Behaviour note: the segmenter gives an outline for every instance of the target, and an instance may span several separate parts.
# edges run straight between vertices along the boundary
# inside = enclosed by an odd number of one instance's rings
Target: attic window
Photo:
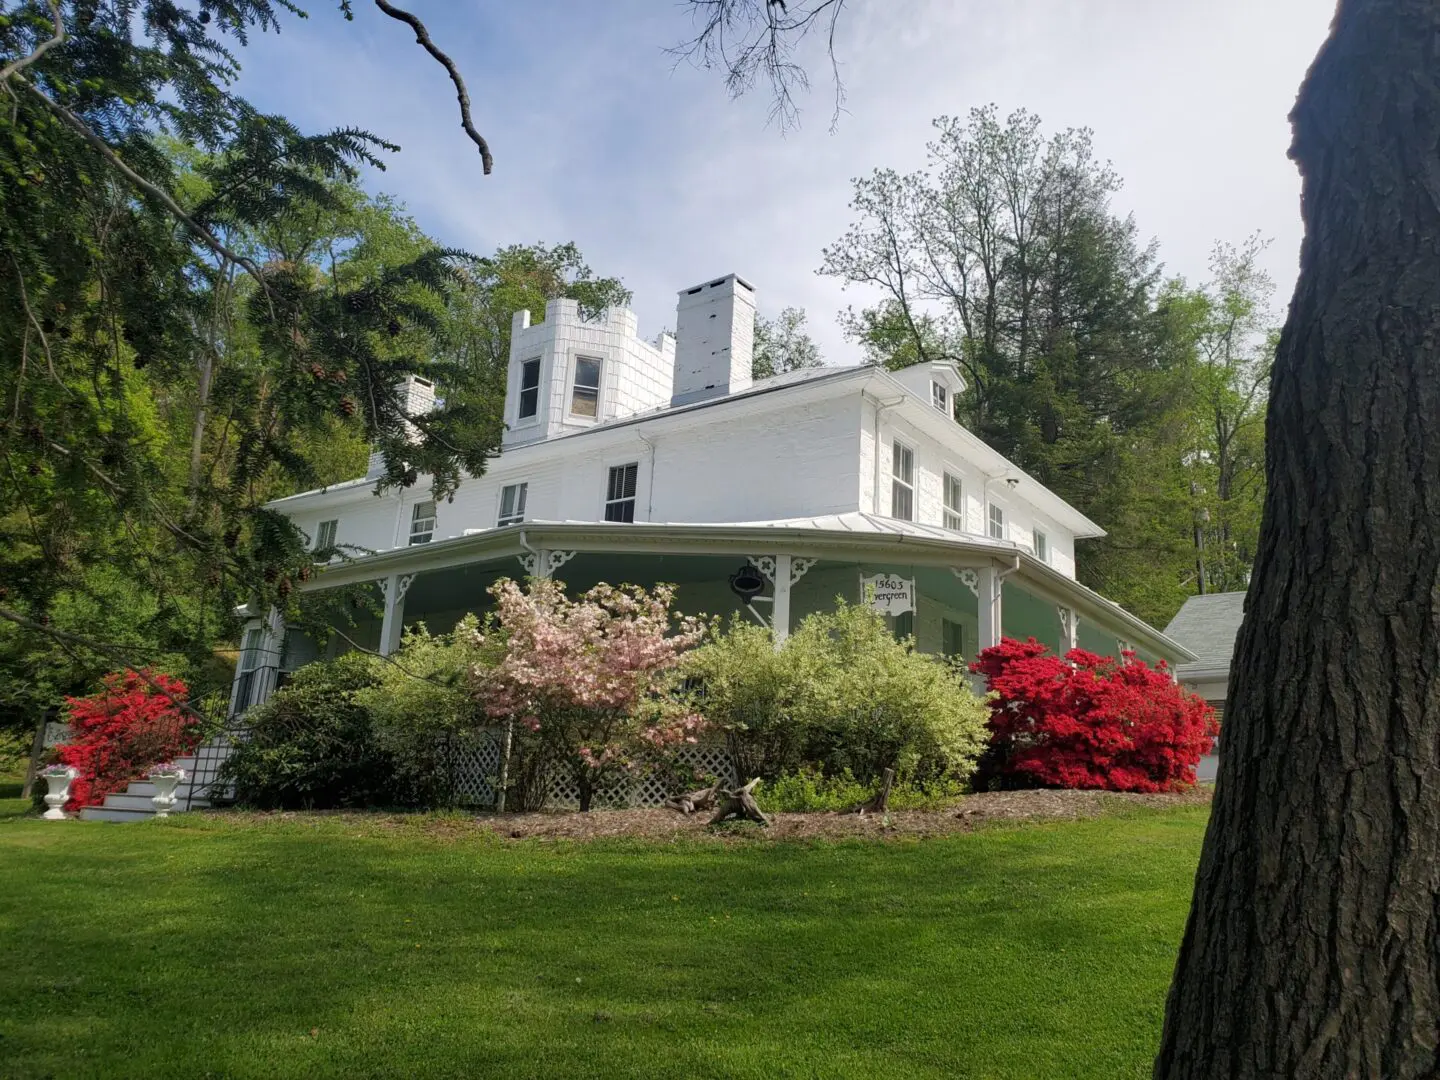
[[[932,381],[931,385],[932,403],[937,409],[948,414],[948,401],[949,401],[947,388],[941,383]]]
[[[538,357],[524,361],[521,370],[518,416],[521,419],[534,418],[538,412],[538,403],[541,361]]]
[[[593,358],[576,357],[574,384],[572,390],[571,415],[596,419],[598,415],[598,401],[601,377],[601,360]]]
[[[1049,562],[1049,552],[1048,537],[1044,532],[1037,529],[1034,533],[1034,551],[1037,558],[1044,562]]]

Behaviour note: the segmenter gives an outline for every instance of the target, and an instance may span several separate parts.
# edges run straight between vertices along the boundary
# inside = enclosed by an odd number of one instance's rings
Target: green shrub
[[[872,799],[878,791],[879,782],[868,785],[859,783],[848,770],[830,778],[813,768],[805,768],[763,783],[756,789],[756,797],[763,810],[781,812],[844,812],[853,810]],[[889,798],[889,809],[894,810],[941,810],[957,804],[966,792],[966,786],[959,780],[943,777],[923,783],[908,779],[894,781]]]
[[[697,706],[711,725],[725,731],[738,775],[775,781],[806,768],[832,778],[849,775],[869,789],[888,766],[913,783],[964,782],[969,776],[986,742],[988,710],[960,670],[941,658],[915,652],[909,642],[896,643],[879,614],[840,601],[835,611],[811,615],[777,651],[767,630],[739,622],[689,656],[686,673],[698,684]]]
[[[402,748],[399,740],[379,733],[372,714],[358,699],[361,694],[380,685],[383,661],[364,653],[350,653],[333,661],[313,663],[296,672],[288,685],[245,714],[246,734],[222,767],[222,778],[234,782],[237,802],[261,808],[328,808],[378,806],[434,806],[448,801],[447,778],[437,740],[412,739]]]
[[[786,773],[757,787],[755,794],[757,801],[766,811],[785,812],[818,812],[851,810],[870,799],[874,793],[870,788],[857,782],[848,770],[835,777],[828,777],[813,768],[806,768],[793,772]]]

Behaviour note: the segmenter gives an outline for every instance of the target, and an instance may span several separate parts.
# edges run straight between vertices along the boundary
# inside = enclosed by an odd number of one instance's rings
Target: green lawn
[[[552,842],[488,838],[459,821],[386,827],[353,818],[234,821],[197,815],[131,826],[7,819],[19,804],[0,801],[0,1077],[33,1077],[951,1077],[1147,1077],[1187,904],[1207,810],[1189,807],[908,842],[772,843]]]

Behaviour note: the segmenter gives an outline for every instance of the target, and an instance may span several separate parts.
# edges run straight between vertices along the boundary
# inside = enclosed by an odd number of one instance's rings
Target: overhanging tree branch
[[[196,221],[162,188],[147,179],[128,166],[109,145],[78,116],[52,99],[31,83],[16,75],[16,80],[29,91],[50,111],[80,136],[131,184],[159,201],[171,215],[179,221],[216,254],[241,266],[269,293],[263,273],[253,261],[233,251],[220,241],[211,231]]]
[[[49,0],[49,5],[52,15],[54,30],[53,36],[40,44],[29,55],[15,59],[0,70],[0,84],[25,68],[36,62],[48,51],[64,42],[66,37],[59,0]]]
[[[455,87],[461,115],[461,124],[466,133],[478,148],[482,159],[483,173],[488,176],[492,171],[493,159],[487,143],[474,126],[471,115],[471,105],[467,89],[459,70],[451,59],[435,45],[425,26],[418,17],[383,0],[375,0],[376,6],[388,16],[409,25],[416,35],[417,42],[438,62],[445,68]]]

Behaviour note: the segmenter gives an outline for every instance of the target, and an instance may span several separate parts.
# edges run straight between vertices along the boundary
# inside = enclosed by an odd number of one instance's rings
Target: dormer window
[[[595,358],[577,357],[575,363],[575,374],[572,392],[570,413],[576,417],[597,418],[601,378],[601,361]]]
[[[521,367],[521,373],[518,412],[518,419],[529,419],[537,416],[539,392],[541,360],[537,357],[524,361]]]
[[[947,389],[941,382],[931,381],[931,392],[932,404],[939,410],[949,415],[949,397]]]

